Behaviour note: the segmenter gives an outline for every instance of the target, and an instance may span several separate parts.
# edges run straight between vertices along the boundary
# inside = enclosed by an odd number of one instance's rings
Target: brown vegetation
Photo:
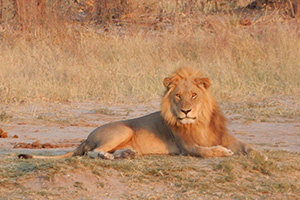
[[[265,9],[275,11],[273,10],[280,12],[280,14],[286,17],[293,17],[291,18],[299,17],[300,15],[299,8],[300,10],[300,2],[297,0],[253,0],[247,7],[247,8],[254,9]]]
[[[79,145],[77,144],[57,144],[45,143],[41,144],[40,142],[36,141],[32,143],[27,143],[21,142],[16,144],[13,148],[17,148],[34,149],[47,149],[58,148],[62,148],[75,147]]]
[[[29,31],[29,29],[33,27],[43,25],[41,24],[45,21],[46,13],[46,0],[26,0],[28,1],[20,0],[17,0],[13,1],[15,4],[16,14],[23,31]]]

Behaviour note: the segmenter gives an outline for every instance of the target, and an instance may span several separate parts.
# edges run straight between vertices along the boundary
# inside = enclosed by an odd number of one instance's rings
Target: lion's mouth
[[[182,118],[178,117],[178,120],[183,124],[191,124],[195,122],[196,118],[197,117],[186,117]]]

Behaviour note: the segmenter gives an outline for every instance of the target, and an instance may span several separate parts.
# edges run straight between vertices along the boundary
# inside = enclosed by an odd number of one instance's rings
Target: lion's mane
[[[227,126],[227,121],[222,113],[218,104],[211,92],[209,86],[210,86],[210,82],[204,87],[200,88],[202,92],[201,102],[201,109],[198,113],[197,122],[192,124],[181,124],[177,119],[175,115],[172,111],[173,102],[170,98],[170,96],[180,82],[181,81],[188,81],[186,80],[195,81],[200,77],[204,77],[201,71],[199,71],[193,68],[181,68],[176,71],[170,76],[164,80],[164,84],[167,89],[166,90],[163,98],[161,104],[161,114],[166,122],[174,130],[176,130],[192,137],[194,130],[201,130],[204,144],[201,145],[208,146],[219,145],[223,143],[227,143],[226,138],[222,136],[228,133]],[[194,137],[199,137],[199,131],[197,136]]]

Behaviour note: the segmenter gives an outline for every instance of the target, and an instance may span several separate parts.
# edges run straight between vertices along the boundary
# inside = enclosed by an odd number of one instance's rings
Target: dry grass
[[[32,195],[31,198],[43,198],[58,197],[63,198],[65,194],[58,194],[59,191],[64,190],[69,196],[75,198],[83,194],[89,194],[94,185],[98,185],[97,191],[104,196],[104,191],[112,195],[111,198],[120,198],[124,199],[141,198],[147,199],[146,195],[156,196],[156,198],[186,199],[203,198],[254,199],[263,197],[279,199],[284,197],[287,198],[299,198],[299,192],[300,186],[297,180],[299,179],[299,153],[293,153],[281,151],[266,152],[270,159],[266,162],[256,158],[241,156],[236,156],[233,158],[225,158],[204,159],[192,157],[170,156],[147,156],[132,160],[116,160],[112,161],[84,158],[80,159],[76,158],[52,161],[38,160],[25,161],[21,160],[13,160],[9,158],[2,159],[2,163],[0,167],[0,191],[2,186],[8,188],[15,187],[12,197],[19,195]],[[87,171],[94,174],[98,181],[88,184],[80,180],[79,174],[81,170]],[[45,186],[40,189],[28,188],[25,190],[19,190],[15,188],[22,188],[25,180],[30,179],[30,182],[35,182],[35,177],[39,177],[39,183]],[[65,187],[59,188],[55,180],[69,175],[70,179]],[[117,182],[113,187],[108,177],[112,177]],[[75,178],[78,175],[70,187],[69,182]],[[72,192],[72,185],[76,189],[76,193]],[[119,188],[121,183],[124,183],[123,188]],[[144,193],[138,193],[142,189]],[[115,192],[116,190],[124,192]],[[159,193],[155,192],[159,189]]]
[[[202,69],[213,81],[213,87],[217,96],[224,99],[234,99],[238,100],[259,97],[281,96],[286,95],[293,96],[299,93],[300,45],[298,24],[300,19],[289,22],[276,17],[262,17],[250,26],[245,27],[238,24],[241,18],[239,14],[203,15],[219,9],[220,4],[198,4],[191,7],[192,1],[185,5],[181,0],[178,5],[171,1],[158,4],[154,0],[151,4],[142,1],[138,4],[129,4],[138,11],[132,13],[129,8],[123,14],[124,21],[120,22],[118,26],[108,25],[104,28],[92,25],[83,25],[65,20],[56,12],[53,17],[48,17],[46,21],[38,26],[29,26],[34,18],[23,22],[25,30],[18,30],[13,26],[3,26],[0,41],[0,74],[0,102],[29,102],[44,101],[59,102],[92,100],[112,102],[148,101],[161,95],[163,90],[162,83],[163,78],[175,69],[181,66],[190,66]]]
[[[217,96],[224,98],[243,97],[267,97],[271,95],[290,95],[299,94],[300,45],[298,31],[294,25],[282,24],[274,24],[264,27],[243,28],[238,26],[234,27],[225,24],[220,27],[216,27],[213,33],[208,34],[206,30],[200,29],[176,33],[164,32],[156,35],[128,35],[122,36],[106,34],[98,34],[93,31],[80,30],[77,35],[72,32],[61,40],[57,41],[55,37],[46,33],[29,41],[23,38],[8,38],[2,39],[0,49],[4,53],[0,55],[0,78],[1,102],[15,102],[41,100],[59,101],[74,100],[97,100],[119,102],[130,101],[134,99],[141,101],[155,98],[162,93],[162,80],[168,73],[181,66],[190,66],[203,69],[213,81],[213,87]],[[219,25],[220,21],[215,22],[211,25]]]

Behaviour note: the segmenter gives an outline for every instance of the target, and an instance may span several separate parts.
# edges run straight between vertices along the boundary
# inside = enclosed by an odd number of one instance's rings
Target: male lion
[[[19,158],[64,158],[72,156],[81,156],[87,154],[93,157],[100,157],[108,159],[131,157],[138,155],[155,154],[174,154],[198,156],[206,158],[211,157],[226,157],[231,156],[235,153],[243,153],[247,154],[254,149],[234,137],[227,131],[226,120],[210,90],[211,81],[200,72],[192,68],[180,68],[169,77],[165,78],[163,82],[166,89],[161,105],[161,111],[156,112],[139,118],[110,123],[99,127],[92,132],[85,141],[72,152],[63,155],[55,156],[33,156],[20,153]]]

